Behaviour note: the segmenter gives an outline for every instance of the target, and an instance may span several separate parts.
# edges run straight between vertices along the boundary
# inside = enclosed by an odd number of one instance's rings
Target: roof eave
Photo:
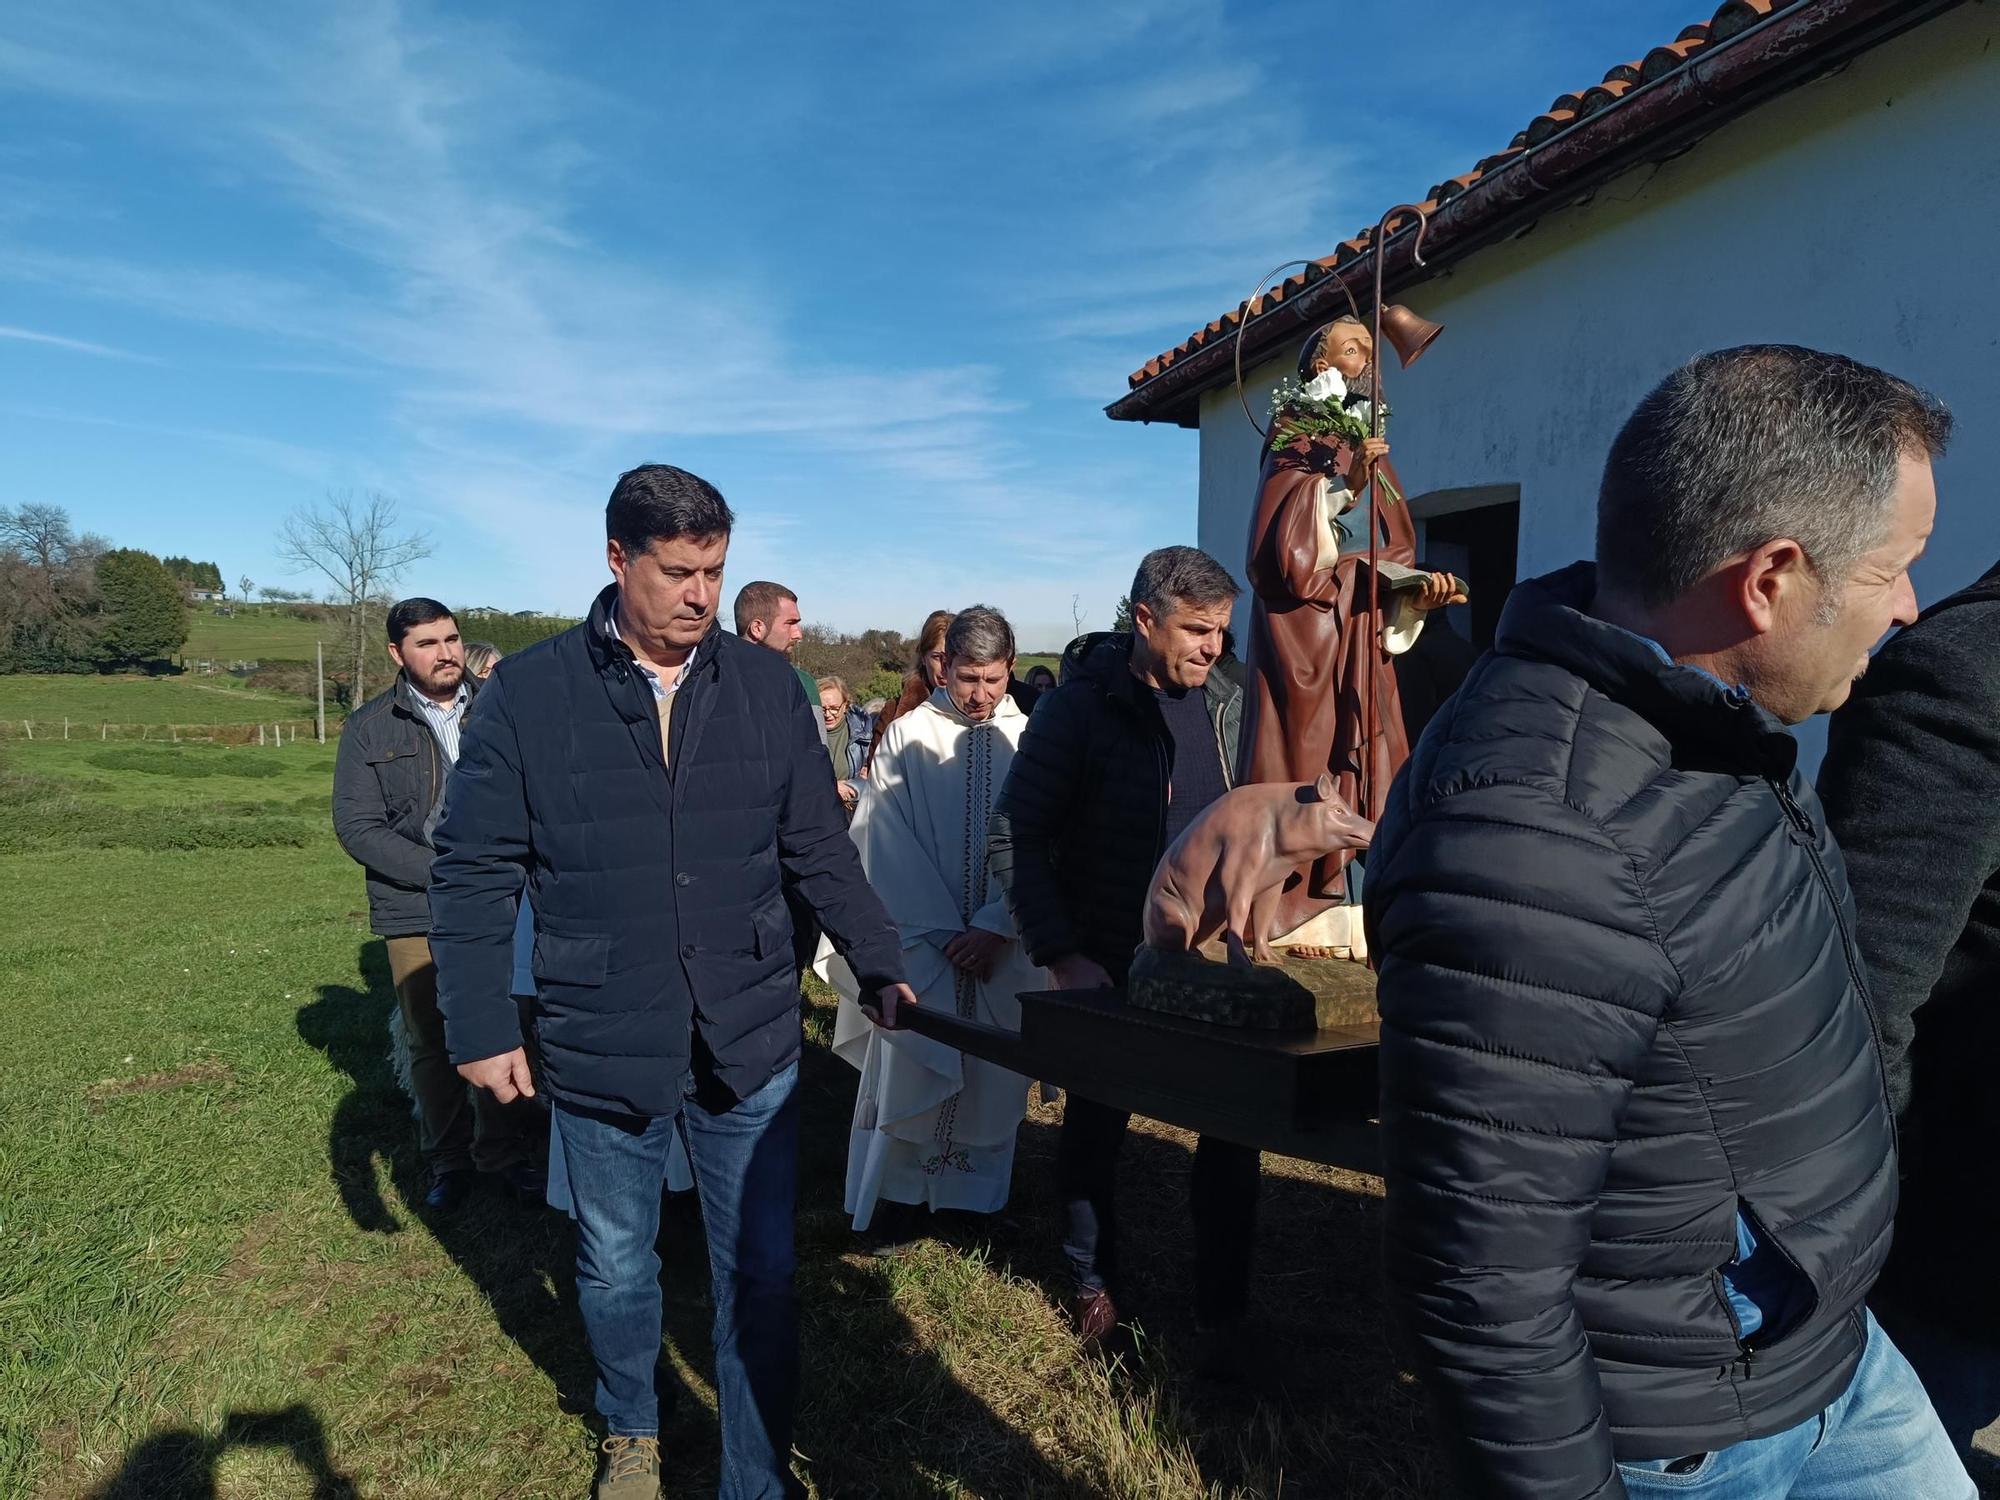
[[[1414,223],[1384,238],[1384,295],[1419,284],[1500,239],[1508,238],[1643,162],[1674,155],[1775,95],[1808,82],[1861,53],[1959,4],[1963,0],[1813,0],[1775,13],[1723,44],[1706,49],[1675,70],[1635,89],[1494,168],[1434,211],[1425,239],[1425,264],[1413,264]],[[1200,396],[1234,376],[1236,342],[1243,340],[1243,365],[1248,369],[1346,308],[1349,291],[1363,308],[1372,303],[1375,247],[1371,246],[1270,305],[1252,317],[1239,308],[1234,331],[1168,357],[1162,369],[1104,408],[1111,420],[1198,425]]]

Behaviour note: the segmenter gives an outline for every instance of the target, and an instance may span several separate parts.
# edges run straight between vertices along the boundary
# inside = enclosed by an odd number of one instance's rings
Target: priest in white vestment
[[[1047,987],[1045,974],[1028,963],[987,862],[987,823],[1027,720],[1007,693],[1015,655],[1013,633],[1000,612],[978,605],[957,615],[946,637],[947,660],[941,684],[927,701],[893,721],[881,735],[851,830],[866,874],[900,930],[907,976],[922,1005],[1013,1030],[1020,1028],[1019,992]],[[999,1211],[1008,1197],[1016,1135],[1025,1111],[1027,1079],[907,1030],[886,1030],[874,1024],[856,1003],[856,986],[844,963],[823,948],[818,970],[841,993],[833,1050],[860,1072],[848,1160],[845,1203],[858,1231],[868,1228],[878,1201],[984,1213]]]

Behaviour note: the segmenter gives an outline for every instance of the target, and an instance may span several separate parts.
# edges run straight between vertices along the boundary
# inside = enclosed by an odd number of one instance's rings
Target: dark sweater
[[[1819,787],[1846,856],[1860,916],[1860,939],[1884,1038],[1892,1089],[1904,1121],[1905,1185],[1889,1281],[1901,1294],[1942,1295],[1953,1311],[2000,1330],[2000,1294],[1994,1290],[1989,1257],[2000,1223],[1991,1156],[2000,1143],[2000,1093],[1992,1079],[2000,1053],[2000,566],[1971,587],[1943,600],[1886,645],[1833,723]]]

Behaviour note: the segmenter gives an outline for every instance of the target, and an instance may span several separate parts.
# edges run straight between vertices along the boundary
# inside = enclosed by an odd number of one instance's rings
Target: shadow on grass
[[[336,1107],[328,1133],[330,1177],[355,1225],[372,1233],[397,1233],[411,1220],[419,1221],[487,1299],[503,1332],[554,1382],[563,1411],[589,1412],[594,1372],[583,1345],[574,1289],[574,1237],[567,1218],[490,1189],[453,1215],[430,1215],[420,1207],[429,1179],[417,1148],[409,1101],[396,1085],[388,1059],[388,1016],[396,1001],[384,944],[376,939],[362,945],[357,961],[362,988],[328,985],[297,1014],[298,1034],[348,1076],[353,1086]],[[386,1161],[397,1204],[386,1202],[378,1188],[377,1159]]]
[[[311,1409],[295,1404],[278,1411],[231,1411],[213,1437],[184,1428],[157,1433],[133,1447],[119,1473],[90,1495],[90,1500],[216,1500],[218,1466],[225,1453],[238,1448],[281,1449],[288,1451],[296,1465],[312,1477],[311,1500],[359,1500],[355,1484],[333,1468],[321,1422]]]
[[[1140,1410],[1159,1414],[1161,1438],[1186,1442],[1205,1483],[1221,1494],[1398,1497],[1431,1496],[1444,1490],[1426,1405],[1396,1348],[1380,1277],[1381,1204],[1368,1179],[1266,1155],[1257,1217],[1247,1377],[1226,1384],[1198,1376],[1190,1189],[1194,1135],[1135,1122],[1118,1157],[1118,1211],[1123,1281],[1139,1334],[1114,1373],[1114,1386]],[[1046,1110],[1021,1128],[1009,1209],[989,1222],[970,1215],[941,1215],[931,1237],[1040,1287],[1060,1307],[1072,1289],[1059,1246],[1060,1205],[1055,1188],[1058,1123]],[[850,1106],[853,1073],[844,1069]],[[827,1190],[840,1193],[837,1170]]]
[[[807,1045],[801,1067],[799,1294],[801,1299],[803,1396],[795,1441],[822,1496],[920,1497],[963,1492],[1032,1500],[1094,1496],[1098,1492],[1051,1464],[1028,1434],[1015,1431],[946,1367],[895,1305],[888,1266],[854,1253],[840,1205],[855,1074],[820,1045]],[[297,1016],[298,1033],[353,1081],[330,1122],[328,1146],[331,1179],[353,1222],[368,1232],[397,1233],[413,1218],[423,1224],[487,1299],[503,1332],[552,1380],[564,1411],[592,1418],[594,1372],[576,1303],[573,1229],[565,1216],[494,1198],[438,1219],[417,1210],[426,1184],[408,1108],[388,1065],[388,1014],[395,1002],[384,945],[371,940],[358,953],[361,988],[328,985]],[[660,1232],[665,1338],[659,1372],[670,1493],[714,1493],[722,1455],[713,1407],[712,1296],[705,1239],[694,1193],[668,1195]],[[377,1185],[376,1161],[386,1159],[397,1204],[385,1201]],[[677,1351],[693,1380],[684,1380],[666,1350]]]

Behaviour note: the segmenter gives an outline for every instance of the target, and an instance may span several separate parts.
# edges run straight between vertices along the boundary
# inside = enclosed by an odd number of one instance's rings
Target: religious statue
[[[1301,354],[1297,379],[1280,386],[1262,464],[1248,547],[1247,574],[1252,591],[1247,690],[1238,783],[1299,783],[1330,773],[1338,800],[1371,824],[1381,816],[1392,779],[1409,753],[1392,660],[1414,642],[1428,611],[1467,600],[1464,585],[1450,575],[1415,568],[1415,532],[1372,404],[1374,346],[1368,327],[1344,317],[1315,332]],[[1358,908],[1347,905],[1346,867],[1358,850],[1343,846],[1304,866],[1276,901],[1275,930],[1295,958],[1365,957]],[[1367,522],[1375,531],[1372,575],[1367,543],[1344,552],[1341,521],[1375,480]]]

